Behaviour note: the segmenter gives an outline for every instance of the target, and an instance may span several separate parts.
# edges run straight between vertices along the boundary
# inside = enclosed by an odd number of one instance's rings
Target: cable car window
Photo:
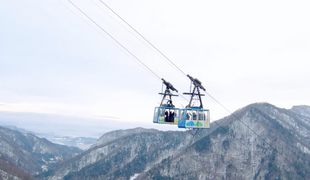
[[[192,120],[192,112],[188,110],[186,116],[186,120]]]
[[[174,118],[178,118],[179,115],[177,110],[174,110]]]
[[[184,119],[185,119],[185,110],[181,110],[180,115],[182,116],[179,118]]]
[[[197,112],[199,113],[199,120],[204,121],[205,121],[205,113],[202,111]]]
[[[159,116],[164,116],[164,110],[166,109],[160,108]]]
[[[193,111],[193,120],[197,120],[197,116],[196,111]]]
[[[157,116],[158,114],[158,108],[155,108],[154,116]]]

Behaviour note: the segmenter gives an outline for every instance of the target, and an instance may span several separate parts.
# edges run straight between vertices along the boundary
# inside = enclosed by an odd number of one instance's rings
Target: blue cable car
[[[172,84],[162,79],[163,80],[163,84],[166,85],[166,88],[164,93],[160,93],[158,94],[163,95],[160,106],[159,107],[155,107],[154,115],[153,119],[153,123],[165,124],[178,125],[179,115],[179,108],[175,108],[175,107],[172,102],[172,96],[177,96],[179,95],[172,94],[170,91],[170,90],[178,92],[173,86]]]
[[[193,91],[189,93],[184,93],[182,94],[188,95],[192,96],[191,97],[189,104],[187,105],[185,109],[181,109],[180,112],[178,124],[179,129],[180,128],[185,128],[190,130],[194,130],[195,134],[200,130],[207,128],[210,128],[210,111],[207,109],[203,109],[203,106],[201,96],[205,95],[200,93],[200,89],[205,90],[201,83],[198,79],[195,79],[189,75],[187,75],[191,81],[191,84],[195,85],[194,86]],[[197,101],[200,105],[198,106],[194,106]]]
[[[208,109],[190,108],[180,109],[180,117],[178,123],[178,127],[181,128],[202,128],[202,129],[206,128],[210,128],[210,114]]]

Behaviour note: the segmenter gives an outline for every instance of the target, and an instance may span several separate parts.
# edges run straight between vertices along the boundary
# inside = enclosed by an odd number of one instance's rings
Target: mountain
[[[143,172],[137,179],[142,179],[146,178],[155,179],[181,178],[188,179],[282,179],[309,179],[310,175],[310,150],[310,127],[308,123],[310,119],[304,116],[285,109],[281,109],[267,103],[256,103],[245,107],[233,113],[233,115],[226,117],[218,122],[219,126],[214,123],[211,124],[218,127],[214,131],[193,143],[181,154],[169,158],[149,170]]]
[[[164,132],[151,129],[136,128],[136,129],[114,131],[105,134],[88,150],[57,165],[53,170],[48,172],[49,176],[45,179],[137,179],[252,179],[310,179],[310,115],[302,108],[282,109],[267,103],[256,103],[247,106],[220,120],[212,123],[210,129],[202,131],[194,137],[187,132],[177,131],[168,131]]]
[[[14,165],[6,161],[1,158],[0,159],[0,179],[6,179],[23,180],[35,180],[37,179],[33,177],[29,174],[25,172],[21,169]]]
[[[5,125],[7,126],[3,126],[3,127],[13,130],[18,131],[24,134],[30,133],[31,134],[37,135],[35,132],[29,131],[22,128],[19,128],[13,125]]]
[[[33,134],[39,137],[44,138],[53,143],[58,144],[69,146],[78,147],[79,149],[86,150],[92,145],[96,142],[97,138],[87,137],[78,137],[62,136],[58,136],[54,134],[56,133],[38,133],[30,131],[11,125],[6,125],[8,126],[4,126],[4,127],[9,129],[18,131],[24,134],[29,134],[27,133]]]
[[[79,149],[74,147],[69,147],[52,143],[45,139],[41,138],[29,133],[25,134],[15,130],[7,129],[9,128],[0,127],[0,157],[4,160],[22,169],[28,173],[33,175],[41,173],[46,171],[57,164],[57,163],[74,156],[75,156],[83,151]]]
[[[302,105],[298,106],[293,106],[290,110],[298,114],[308,117],[310,117],[310,106]]]
[[[134,129],[114,131],[103,135],[93,147],[81,154],[59,165],[54,171],[50,179],[66,179],[70,178],[81,179],[92,179],[101,178],[105,179],[108,177],[101,177],[101,175],[106,175],[120,168],[123,164],[134,163],[138,163],[139,167],[146,159],[145,152],[149,148],[149,152],[153,152],[152,156],[154,160],[160,158],[165,158],[169,156],[169,154],[160,153],[163,151],[167,152],[177,147],[182,147],[184,142],[177,141],[179,135],[185,134],[181,132],[163,132],[155,130],[150,130],[139,128]],[[167,143],[164,146],[162,143],[166,139],[170,142],[176,142],[174,143]],[[188,144],[191,139],[188,137],[186,144]]]

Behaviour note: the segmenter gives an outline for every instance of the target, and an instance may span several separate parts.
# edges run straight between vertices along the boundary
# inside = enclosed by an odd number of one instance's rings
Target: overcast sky
[[[163,129],[165,125],[152,124],[153,111],[160,101],[161,81],[110,38],[95,24],[80,12],[74,5],[79,8],[158,75],[170,82],[182,93],[189,90],[189,80],[168,62],[152,49],[102,4],[100,0],[72,0],[72,4],[66,0],[37,0],[11,1],[0,0],[0,111],[31,112],[73,116],[87,118],[93,118],[100,122],[111,118],[126,122],[141,123],[148,123],[148,127]],[[199,79],[209,93],[232,112],[254,102],[268,102],[282,108],[290,108],[294,105],[310,105],[310,77],[310,2],[306,0],[263,0],[259,1],[239,0],[222,0],[218,1],[202,0],[187,1],[179,0],[102,0],[159,49],[184,72]],[[209,97],[203,97],[204,108],[210,109],[212,119],[216,120],[230,114]],[[174,102],[177,107],[186,106],[188,102],[178,97]],[[167,126],[173,130],[178,127]]]

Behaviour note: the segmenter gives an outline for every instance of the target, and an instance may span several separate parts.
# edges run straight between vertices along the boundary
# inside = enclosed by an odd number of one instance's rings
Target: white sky
[[[214,1],[204,0],[185,1],[181,0],[129,0],[104,0],[109,6],[134,27],[185,72],[199,79],[210,94],[232,111],[255,102],[268,102],[282,108],[289,108],[294,105],[310,104],[310,70],[310,2],[306,0],[267,0],[256,1],[240,0],[231,1],[227,0]],[[0,111],[29,112],[44,113],[101,119],[107,116],[115,117],[121,121],[132,122],[140,126],[139,122],[147,123],[154,128],[163,129],[165,125],[152,124],[153,109],[160,101],[161,81],[126,53],[101,30],[66,0],[28,0],[22,1],[12,0],[8,1],[0,0]],[[115,16],[98,0],[71,0],[81,9],[133,53],[158,75],[170,82],[182,93],[189,90],[189,80],[171,65],[125,29],[124,24]],[[212,119],[216,120],[230,114],[206,95],[203,100],[205,108],[210,109]],[[181,107],[188,103],[181,98],[174,100],[176,106]]]

